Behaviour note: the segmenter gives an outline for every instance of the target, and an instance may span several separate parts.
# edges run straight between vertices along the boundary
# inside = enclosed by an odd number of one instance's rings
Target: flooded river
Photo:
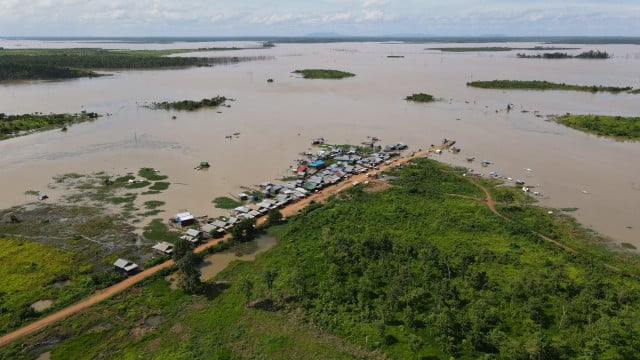
[[[213,207],[211,201],[216,197],[239,193],[242,186],[289,176],[288,168],[299,152],[308,149],[312,138],[323,137],[330,143],[359,143],[369,136],[377,136],[385,143],[403,141],[415,149],[441,142],[443,138],[455,139],[462,151],[459,155],[443,154],[439,159],[452,164],[466,165],[466,155],[494,163],[485,169],[474,163],[477,172],[497,171],[500,175],[523,179],[543,193],[542,206],[579,208],[573,214],[581,223],[617,241],[640,245],[640,143],[615,141],[582,133],[545,120],[544,114],[585,113],[640,116],[640,95],[542,91],[509,91],[468,88],[467,81],[501,79],[544,80],[574,84],[640,87],[640,45],[590,45],[574,51],[601,50],[614,55],[610,60],[562,60],[518,59],[514,52],[472,53],[446,53],[425,49],[443,44],[335,43],[329,44],[278,44],[274,48],[223,52],[223,56],[273,55],[273,59],[223,66],[174,70],[118,71],[107,77],[50,82],[38,81],[0,84],[0,111],[8,114],[93,111],[109,115],[90,123],[74,125],[67,132],[51,131],[0,142],[0,207],[4,208],[35,200],[26,190],[44,190],[53,202],[65,193],[51,181],[56,174],[106,171],[112,175],[136,171],[142,167],[154,167],[169,176],[170,189],[152,198],[165,201],[166,218],[182,209],[213,216],[226,213]],[[192,112],[154,111],[142,106],[154,101],[197,100],[218,95],[235,99],[229,108]],[[305,80],[290,72],[304,68],[332,68],[356,73],[357,77],[340,80]],[[94,46],[125,48],[209,48],[216,43],[161,44],[80,44],[55,42],[55,47]],[[403,98],[418,91],[432,94],[442,100],[428,105],[405,102]],[[0,47],[54,47],[51,42],[8,40],[0,41]],[[208,161],[213,166],[207,171],[193,170],[200,161]],[[499,46],[531,47],[538,44],[499,44]],[[239,137],[225,137],[239,132]]]

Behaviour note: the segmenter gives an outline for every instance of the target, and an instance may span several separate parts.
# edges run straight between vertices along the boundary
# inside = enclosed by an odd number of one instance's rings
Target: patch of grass
[[[208,99],[203,99],[199,101],[185,100],[173,102],[163,102],[157,103],[155,102],[149,107],[153,109],[174,110],[194,111],[202,108],[213,107],[217,107],[223,104],[227,99],[223,96],[218,96]]]
[[[636,250],[637,248],[636,246],[630,243],[623,242],[622,244],[621,242],[621,246],[627,249],[629,249]]]
[[[151,210],[143,213],[140,213],[139,216],[146,217],[155,216],[163,212],[164,212],[164,210],[156,209],[155,210]]]
[[[165,201],[150,200],[143,203],[147,209],[154,209],[161,206],[165,205]]]
[[[61,250],[50,244],[44,244],[16,238],[0,238],[0,261],[2,268],[0,275],[0,334],[5,332],[39,316],[35,311],[31,310],[30,305],[39,300],[48,299],[54,299],[54,309],[61,304],[68,304],[70,299],[78,299],[78,296],[86,295],[88,289],[81,286],[81,282],[89,278],[87,274],[78,272],[83,268],[90,265],[78,257],[74,252]],[[55,282],[70,280],[72,283],[64,287],[55,287]]]
[[[150,181],[157,181],[164,180],[168,178],[168,176],[164,175],[160,175],[152,168],[141,168],[138,173],[138,175]]]
[[[136,194],[125,194],[124,196],[120,196],[110,197],[106,199],[113,204],[119,205],[122,204],[133,203],[135,200],[137,196]]]
[[[306,79],[339,79],[351,77],[355,77],[355,74],[347,72],[337,70],[325,69],[305,69],[301,70],[296,70],[292,73],[300,74]]]
[[[160,194],[161,192],[162,191],[154,190],[149,190],[151,191],[146,191],[141,193],[141,195],[151,195]]]
[[[129,184],[128,183],[125,187],[128,189],[137,189],[146,187],[150,185],[152,183],[148,181],[139,181]]]
[[[168,182],[155,182],[149,189],[152,191],[163,191],[168,189],[170,185],[170,183]]]
[[[227,197],[217,197],[211,202],[214,203],[215,207],[222,209],[233,209],[237,207],[242,205],[242,203],[234,199]]]
[[[170,228],[160,219],[153,219],[148,226],[144,228],[143,236],[148,239],[154,241],[159,241],[157,242],[166,241],[172,243],[176,243],[181,235],[181,233],[174,231],[170,231]]]

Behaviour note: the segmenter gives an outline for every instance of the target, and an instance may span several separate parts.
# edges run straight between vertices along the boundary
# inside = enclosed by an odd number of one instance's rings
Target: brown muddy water
[[[313,138],[323,137],[330,143],[358,143],[374,135],[386,142],[405,142],[415,149],[438,143],[444,138],[456,139],[463,152],[435,157],[447,163],[467,165],[464,156],[476,156],[476,172],[488,173],[494,171],[505,176],[522,179],[543,193],[541,206],[579,208],[573,214],[581,223],[619,242],[628,242],[640,247],[640,142],[620,142],[581,133],[535,116],[568,113],[638,116],[640,112],[640,95],[543,91],[509,91],[466,88],[467,81],[501,79],[544,80],[574,84],[640,87],[640,46],[626,45],[578,46],[581,50],[569,51],[604,50],[614,55],[610,60],[564,60],[518,59],[513,52],[475,53],[447,53],[425,49],[443,44],[335,43],[330,44],[279,44],[271,49],[224,51],[224,56],[273,55],[273,60],[240,63],[228,66],[156,71],[118,71],[109,77],[50,82],[38,81],[0,84],[0,111],[8,114],[92,111],[111,114],[94,122],[71,126],[67,132],[50,131],[0,142],[0,208],[34,201],[33,196],[23,194],[28,190],[45,190],[54,203],[65,193],[52,182],[53,175],[105,171],[113,175],[136,171],[142,167],[154,167],[169,176],[170,189],[152,198],[165,201],[166,218],[182,209],[213,216],[227,213],[212,206],[214,197],[240,193],[241,187],[290,175],[288,168],[299,152],[308,149]],[[153,101],[197,100],[218,95],[235,99],[229,108],[193,112],[153,111],[142,106]],[[357,77],[340,80],[305,80],[290,72],[305,68],[332,68],[356,73]],[[416,92],[427,92],[443,100],[426,105],[405,102],[402,98]],[[3,47],[54,47],[49,42],[0,41]],[[172,48],[216,46],[209,43],[161,45]],[[160,45],[118,44],[109,47],[128,48],[153,48]],[[193,168],[204,159],[213,165],[208,171],[197,171]],[[56,43],[55,47],[84,46],[88,44]],[[482,169],[478,162],[485,159],[494,163]],[[500,46],[532,47],[528,44],[500,44]],[[239,132],[240,136],[229,140],[224,137]],[[405,58],[387,58],[396,54]]]
[[[264,234],[260,236],[246,245],[252,246],[251,251],[248,253],[238,254],[232,249],[212,254],[205,256],[201,268],[201,281],[207,281],[213,278],[224,269],[233,261],[251,261],[255,259],[257,255],[266,251],[274,247],[278,244],[277,238],[273,236]],[[175,274],[172,274],[166,277],[169,282],[172,289],[177,287]]]

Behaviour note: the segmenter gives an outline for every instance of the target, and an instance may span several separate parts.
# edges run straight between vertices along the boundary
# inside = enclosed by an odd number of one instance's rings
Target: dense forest
[[[205,107],[216,107],[223,104],[227,99],[223,96],[217,96],[210,99],[203,99],[199,101],[188,100],[184,100],[173,102],[154,102],[151,106],[152,109],[177,110],[193,111]]]
[[[269,59],[265,56],[243,57],[234,57],[226,56],[208,57],[166,56],[168,55],[195,51],[194,49],[158,50],[108,50],[91,48],[77,49],[6,49],[0,50],[0,80],[58,79],[99,76],[98,74],[89,70],[127,69],[156,69],[195,66],[207,66],[245,61]]]
[[[350,77],[354,77],[355,74],[347,72],[337,70],[327,69],[304,69],[302,70],[296,70],[292,72],[295,73],[300,74],[306,79],[340,79]]]
[[[603,136],[613,137],[630,140],[640,140],[640,117],[627,117],[599,115],[578,115],[566,114],[561,116],[551,117],[558,122],[569,127],[576,129]]]
[[[0,112],[0,140],[36,131],[42,131],[57,128],[63,128],[72,124],[96,119],[99,115],[93,112],[82,112],[77,114],[36,114],[6,115]]]
[[[435,99],[432,95],[424,93],[416,93],[409,96],[405,97],[405,100],[409,101],[420,102],[430,102],[435,101]]]
[[[606,52],[602,52],[598,50],[591,50],[589,51],[583,52],[577,55],[571,55],[567,53],[557,52],[532,55],[522,53],[518,53],[516,57],[523,58],[533,58],[556,59],[565,59],[569,58],[588,59],[607,59],[611,56]]]
[[[511,89],[534,90],[564,90],[575,91],[598,92],[609,92],[613,93],[628,92],[632,92],[632,87],[594,86],[575,85],[562,83],[556,83],[545,81],[533,80],[535,81],[517,80],[492,80],[490,81],[476,81],[468,82],[467,86],[489,89]]]
[[[30,346],[46,339],[58,339],[52,350],[52,358],[125,358],[143,353],[150,358],[292,358],[503,359],[634,359],[640,346],[640,264],[637,256],[605,249],[592,234],[579,228],[569,217],[519,203],[520,190],[504,186],[490,190],[509,202],[497,208],[512,221],[494,215],[481,199],[484,194],[474,182],[490,186],[484,179],[468,180],[455,170],[428,159],[420,159],[390,174],[392,188],[374,193],[361,184],[323,204],[314,204],[271,230],[279,237],[279,245],[251,262],[236,262],[220,273],[205,295],[187,295],[179,290],[170,290],[164,277],[158,276],[137,287],[20,344],[2,349],[0,356],[28,357]],[[577,250],[569,251],[541,237],[539,232]]]

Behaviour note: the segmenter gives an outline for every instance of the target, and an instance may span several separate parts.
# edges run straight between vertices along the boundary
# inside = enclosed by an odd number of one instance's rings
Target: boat
[[[473,162],[475,159],[475,157],[468,157],[465,159],[469,162]]]

